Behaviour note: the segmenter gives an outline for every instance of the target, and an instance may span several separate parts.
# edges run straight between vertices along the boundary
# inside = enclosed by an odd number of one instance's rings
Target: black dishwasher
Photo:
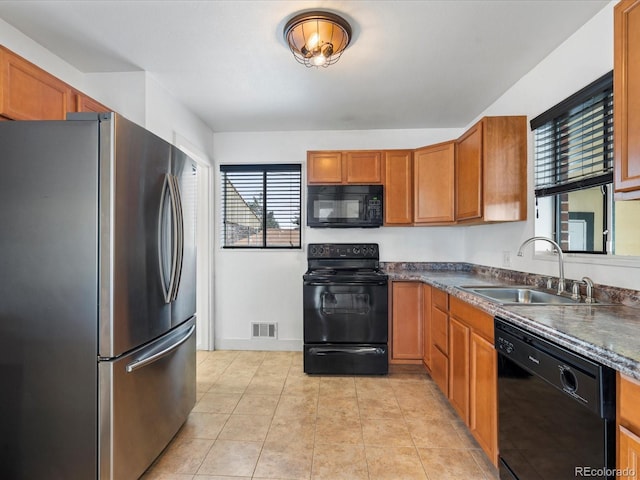
[[[581,356],[497,317],[495,321],[495,346],[498,353],[498,409],[500,476],[501,480],[559,480],[579,478],[615,479],[615,371]]]

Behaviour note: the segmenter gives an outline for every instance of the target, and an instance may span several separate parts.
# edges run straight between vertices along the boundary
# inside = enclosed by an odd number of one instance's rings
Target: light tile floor
[[[197,403],[185,424],[165,450],[141,479],[146,480],[229,480],[258,479],[285,480],[305,479],[312,480],[381,480],[420,479],[437,480],[460,479],[473,480],[498,479],[497,473],[431,379],[415,367],[392,367],[389,376],[310,376],[303,373],[301,352],[214,351],[197,353]]]

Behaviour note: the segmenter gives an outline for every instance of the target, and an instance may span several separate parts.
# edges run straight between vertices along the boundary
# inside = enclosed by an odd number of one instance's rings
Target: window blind
[[[611,183],[613,176],[613,100],[612,71],[546,112],[531,121],[531,127],[534,132],[535,154],[535,195],[541,197]]]
[[[301,164],[273,164],[253,165],[221,165],[221,201],[222,213],[221,240],[223,248],[300,248],[301,244]]]

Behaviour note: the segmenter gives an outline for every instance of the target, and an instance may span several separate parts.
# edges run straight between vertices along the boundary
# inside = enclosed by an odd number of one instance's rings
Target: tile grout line
[[[406,417],[404,409],[400,408],[400,403],[397,396],[396,390],[392,386],[393,395],[394,393],[394,398],[400,409],[403,421],[408,431],[415,451],[421,466],[424,474],[427,480],[430,480],[430,477],[425,466],[413,436],[409,427],[409,424]]]
[[[358,413],[360,428],[360,433],[362,440],[363,450],[365,458],[365,463],[367,470],[367,479],[371,480],[371,474],[369,466],[369,462],[367,454],[367,447],[364,438],[364,432],[362,419],[362,415],[360,409],[360,404],[358,392],[358,387],[357,383],[354,377],[354,381],[356,390],[356,399],[358,407]]]

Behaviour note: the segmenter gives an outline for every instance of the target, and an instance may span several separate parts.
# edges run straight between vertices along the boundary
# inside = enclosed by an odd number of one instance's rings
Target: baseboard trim
[[[289,339],[270,339],[264,338],[242,339],[221,339],[217,338],[215,341],[215,350],[251,350],[274,351],[302,351],[303,347],[303,343],[302,340]]]

